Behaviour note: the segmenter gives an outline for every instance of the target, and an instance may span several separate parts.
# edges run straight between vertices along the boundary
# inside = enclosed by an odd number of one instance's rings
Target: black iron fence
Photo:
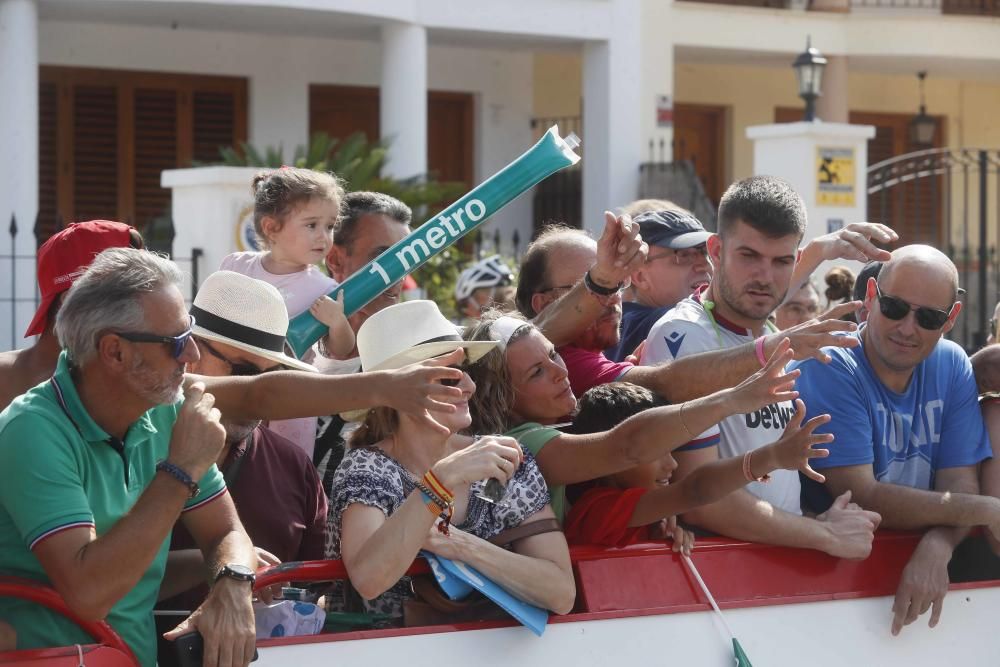
[[[46,223],[38,218],[31,228],[24,227],[12,213],[7,230],[7,244],[0,247],[0,276],[4,276],[9,281],[0,295],[0,312],[7,315],[8,323],[0,332],[0,350],[9,350],[19,346],[23,340],[23,335],[40,301],[35,275],[36,253],[18,252],[18,246],[23,240],[25,234],[31,234],[32,242],[31,247],[35,250],[63,225],[60,221]],[[172,256],[174,233],[172,221],[168,221],[155,230],[149,229],[143,230],[148,249],[168,255],[184,271],[189,304],[192,300],[200,282],[200,260],[204,253],[201,248],[192,248],[187,257]]]
[[[989,330],[989,320],[1000,295],[1000,260],[997,247],[1000,234],[1000,149],[931,149],[900,156],[872,165],[868,170],[868,218],[891,225],[900,236],[899,244],[923,243],[935,246],[947,254],[955,263],[960,275],[960,284],[965,290],[963,311],[949,336],[971,352],[982,345]]]

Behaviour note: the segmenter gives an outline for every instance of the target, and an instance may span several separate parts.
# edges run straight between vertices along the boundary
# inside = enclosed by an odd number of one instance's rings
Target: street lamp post
[[[936,123],[935,119],[926,113],[926,109],[924,93],[924,83],[927,73],[926,71],[921,71],[917,74],[919,82],[920,100],[919,113],[909,121],[909,127],[910,140],[912,147],[922,149],[934,146],[934,137],[936,130]]]
[[[818,50],[811,46],[811,38],[807,37],[807,45],[806,50],[798,55],[792,65],[796,74],[799,95],[806,103],[804,121],[815,121],[815,101],[821,95],[822,75],[827,61]]]

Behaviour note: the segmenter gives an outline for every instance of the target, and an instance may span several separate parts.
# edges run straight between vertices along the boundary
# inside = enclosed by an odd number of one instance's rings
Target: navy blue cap
[[[663,210],[643,213],[635,217],[632,221],[638,224],[642,238],[649,245],[679,250],[694,247],[704,244],[711,235],[703,226],[699,220],[688,212],[675,210]]]

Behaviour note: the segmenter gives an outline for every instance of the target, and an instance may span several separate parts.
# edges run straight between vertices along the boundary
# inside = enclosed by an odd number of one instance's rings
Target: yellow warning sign
[[[855,157],[853,148],[839,148],[817,147],[816,174],[817,184],[816,203],[820,206],[839,206],[846,207],[855,205]]]

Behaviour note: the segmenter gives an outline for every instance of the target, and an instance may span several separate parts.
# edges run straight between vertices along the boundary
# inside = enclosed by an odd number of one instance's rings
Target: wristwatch
[[[250,582],[252,587],[255,582],[256,578],[254,571],[250,568],[242,564],[232,563],[224,566],[218,573],[215,578],[216,582],[223,577],[228,577],[240,581]]]

